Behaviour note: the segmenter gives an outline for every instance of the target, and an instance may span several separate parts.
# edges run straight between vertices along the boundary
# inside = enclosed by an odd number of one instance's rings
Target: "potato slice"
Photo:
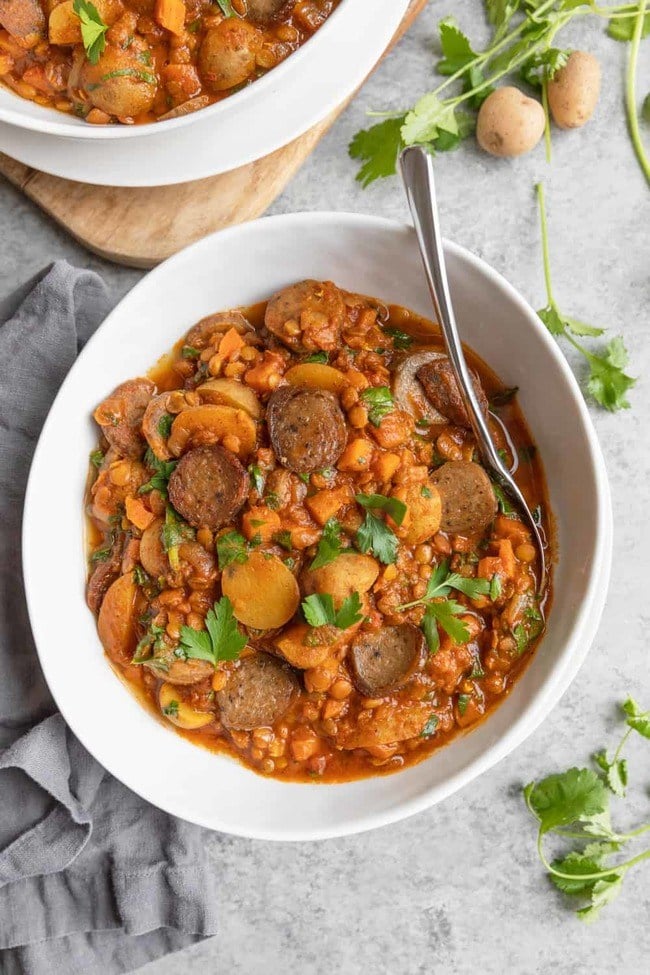
[[[256,424],[248,413],[241,409],[220,405],[203,405],[196,407],[191,407],[178,414],[173,423],[167,445],[173,456],[178,457],[191,446],[223,444],[241,459],[249,455],[255,446],[256,440]],[[238,442],[236,449],[230,445]]]
[[[159,693],[159,703],[164,716],[171,722],[181,728],[188,730],[194,730],[204,727],[213,722],[215,718],[214,714],[195,710],[180,699],[178,689],[169,683],[164,683],[161,687]]]
[[[165,576],[170,570],[169,561],[162,542],[161,531],[164,519],[158,518],[144,531],[140,541],[139,557],[142,565],[147,573],[155,579]]]
[[[254,550],[244,564],[233,563],[224,570],[222,578],[222,592],[231,600],[234,615],[238,620],[248,626],[262,630],[276,628],[285,624],[296,612],[300,599],[299,587],[293,574],[278,557]]]
[[[217,378],[204,383],[196,389],[203,402],[211,404],[221,404],[243,410],[255,419],[259,419],[262,412],[258,398],[251,388],[234,380],[223,378]]]
[[[82,43],[81,26],[80,18],[75,14],[73,7],[73,0],[65,0],[57,5],[50,11],[48,23],[48,39],[51,44],[67,46]],[[103,22],[111,26],[119,17],[123,10],[122,4],[117,0],[95,0],[95,6]]]
[[[297,623],[283,631],[274,641],[274,646],[290,664],[301,669],[308,669],[320,665],[342,641],[343,632],[333,627],[323,627],[316,630],[305,623]],[[316,634],[318,643],[314,638]]]
[[[307,570],[302,575],[301,580],[305,593],[329,593],[332,597],[336,608],[339,609],[344,600],[354,592],[363,594],[369,591],[378,577],[379,567],[375,559],[370,556],[354,552],[343,552],[327,565],[315,570]]]
[[[407,511],[403,523],[396,531],[400,538],[410,545],[416,545],[429,540],[440,529],[442,514],[442,506],[441,497],[437,487],[429,480],[397,488],[392,495],[407,504]]]
[[[289,384],[303,388],[326,390],[335,393],[340,392],[346,382],[345,374],[328,365],[320,363],[303,363],[290,368],[285,375],[285,379]]]
[[[136,646],[136,627],[137,611],[136,600],[138,589],[133,577],[133,573],[129,572],[119,577],[108,589],[102,603],[98,619],[98,632],[106,654],[113,660],[120,663],[130,662]]]

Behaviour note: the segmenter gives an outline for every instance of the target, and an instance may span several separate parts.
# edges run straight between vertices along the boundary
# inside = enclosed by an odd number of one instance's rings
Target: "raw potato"
[[[187,704],[180,700],[177,689],[171,683],[164,683],[161,687],[159,693],[159,701],[161,709],[168,708],[174,701],[178,707],[170,713],[164,715],[167,719],[179,727],[188,730],[193,730],[201,728],[213,722],[215,717],[212,713],[202,712],[193,709]]]
[[[378,577],[379,567],[375,559],[367,555],[354,552],[344,552],[327,565],[315,570],[306,570],[301,579],[305,593],[327,593],[332,596],[335,607],[339,608],[345,599],[355,592],[363,594],[369,591]]]
[[[292,573],[279,558],[254,550],[244,564],[233,563],[224,570],[222,578],[222,592],[232,603],[234,616],[245,625],[256,629],[265,630],[280,627],[287,623],[296,612],[300,599],[298,584]]]
[[[239,442],[239,448],[233,452],[240,458],[248,456],[256,445],[256,425],[250,415],[243,410],[221,405],[204,405],[189,408],[180,413],[173,422],[170,436],[167,445],[173,456],[178,457],[190,446],[222,444],[225,437],[235,437]]]
[[[415,483],[396,489],[392,495],[407,504],[407,511],[402,525],[397,531],[398,536],[409,545],[415,545],[428,541],[440,528],[442,512],[442,504],[440,494],[436,486],[429,480],[423,483]]]
[[[559,70],[548,85],[548,103],[554,122],[562,129],[580,128],[591,118],[599,98],[601,81],[601,70],[599,61],[591,53],[580,51],[573,51],[564,67]]]
[[[320,363],[304,363],[293,367],[286,372],[285,378],[288,383],[301,388],[320,389],[336,393],[340,392],[346,382],[344,374],[338,370],[328,365]]]
[[[544,111],[540,103],[526,96],[517,88],[510,86],[504,86],[491,93],[482,105],[478,115],[476,133],[478,144],[487,152],[498,157],[516,157],[531,151],[541,139],[545,128],[545,118]]]
[[[252,389],[240,382],[224,378],[218,378],[209,381],[198,387],[196,391],[200,396],[202,401],[209,404],[221,404],[244,410],[255,419],[259,419],[262,411],[258,398]]]
[[[133,577],[133,573],[129,572],[118,578],[109,588],[103,600],[98,619],[98,632],[106,653],[112,659],[121,663],[130,662],[136,645],[136,627],[137,611],[136,600],[138,589]]]

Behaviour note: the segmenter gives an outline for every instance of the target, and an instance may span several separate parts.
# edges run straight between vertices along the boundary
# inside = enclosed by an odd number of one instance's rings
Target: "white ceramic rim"
[[[531,735],[561,698],[586,658],[597,630],[607,594],[612,559],[613,523],[610,491],[602,453],[578,384],[561,352],[532,309],[507,280],[482,260],[458,244],[445,241],[445,251],[472,266],[504,292],[538,335],[573,394],[577,414],[586,433],[595,482],[597,505],[596,541],[588,586],[583,601],[577,610],[570,638],[566,641],[557,666],[535,692],[532,702],[488,750],[466,764],[442,783],[425,788],[414,798],[400,801],[388,810],[355,816],[331,829],[294,828],[286,835],[278,830],[239,831],[231,825],[221,826],[216,815],[209,821],[193,812],[186,802],[162,802],[146,793],[132,775],[125,775],[102,757],[102,751],[87,740],[86,732],[63,707],[61,712],[68,725],[81,742],[108,771],[141,797],[169,813],[207,828],[254,839],[304,841],[350,835],[393,823],[427,809],[452,794],[498,763]],[[39,648],[46,645],[47,626],[38,613],[38,594],[32,582],[39,554],[39,541],[29,512],[35,504],[41,453],[52,423],[56,405],[72,376],[84,368],[85,352],[110,325],[111,320],[127,295],[111,313],[81,353],[61,387],[43,427],[33,458],[26,492],[22,538],[24,582],[30,621],[43,673],[56,701],[60,678]],[[405,231],[405,224],[390,219],[343,212],[319,212],[276,215],[262,219],[284,227],[285,233],[296,232],[302,224],[316,220],[362,225],[401,232]],[[218,236],[223,244],[236,235],[254,233],[257,221],[252,221],[206,237],[167,260],[136,285],[131,294],[170,272],[204,248],[209,251],[213,239]],[[345,788],[346,783],[312,786],[319,789]]]
[[[328,44],[332,34],[354,23],[353,15],[367,0],[342,0],[339,5],[320,28],[296,51],[277,66],[250,85],[222,100],[195,113],[178,118],[139,126],[114,125],[106,126],[91,126],[73,117],[67,122],[61,120],[61,113],[44,108],[42,118],[27,116],[18,108],[6,108],[0,105],[0,121],[28,130],[69,139],[82,139],[94,142],[143,138],[155,134],[167,134],[196,122],[197,115],[219,126],[220,117],[245,108],[251,100],[261,101],[275,87],[297,72],[301,74],[305,58],[310,57],[314,49]],[[332,83],[332,93],[327,101],[317,105],[311,122],[302,131],[317,123],[346,98],[349,91],[340,92],[340,87]],[[411,0],[394,0],[393,5],[395,16],[386,20],[388,36],[385,47]],[[277,144],[264,146],[260,156],[265,155],[295,139],[302,132],[295,132],[287,137],[283,134]],[[20,103],[25,100],[4,85],[2,89]],[[352,90],[361,82],[366,72],[362,70]],[[360,66],[365,65],[367,59],[360,57]],[[245,159],[235,165],[241,165],[251,160]]]

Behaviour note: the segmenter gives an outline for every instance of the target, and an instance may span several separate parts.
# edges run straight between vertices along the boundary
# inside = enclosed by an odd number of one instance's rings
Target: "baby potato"
[[[191,446],[224,443],[226,438],[237,439],[239,446],[234,452],[240,458],[246,457],[254,448],[256,441],[256,426],[254,421],[246,411],[229,406],[207,404],[202,406],[190,407],[179,414],[173,422],[167,446],[174,457],[178,457]],[[224,446],[230,449],[228,442]]]
[[[157,79],[153,68],[146,65],[142,60],[143,52],[135,53],[130,50],[124,50],[116,45],[108,44],[96,64],[86,61],[82,65],[79,78],[81,88],[85,90],[91,103],[109,115],[120,117],[134,117],[148,112],[152,107],[157,88]]]
[[[255,419],[259,419],[262,411],[258,398],[252,389],[240,382],[225,378],[217,378],[209,381],[198,387],[196,391],[204,403],[228,405],[234,408],[242,409]]]
[[[548,98],[549,108],[554,121],[561,129],[580,128],[591,118],[599,98],[601,81],[601,70],[599,61],[591,53],[580,51],[573,51],[564,67],[560,69],[548,84]]]
[[[261,33],[249,23],[235,18],[227,18],[207,32],[200,47],[198,63],[199,72],[206,87],[212,91],[218,93],[243,83],[254,73],[256,62],[256,55],[261,45]]]
[[[544,111],[540,103],[526,96],[517,88],[510,86],[504,86],[491,93],[481,106],[478,114],[476,134],[478,143],[486,152],[498,157],[516,157],[531,151],[541,139],[545,126],[545,118]]]
[[[373,557],[355,552],[343,552],[327,565],[317,569],[305,571],[301,577],[302,584],[306,593],[327,593],[332,596],[335,607],[339,608],[345,599],[355,592],[363,594],[369,591],[378,577],[379,566]]]
[[[179,699],[178,689],[169,683],[164,683],[161,687],[159,693],[159,704],[164,715],[173,723],[179,727],[188,730],[194,730],[210,724],[214,719],[214,714],[195,710],[186,703]]]
[[[287,623],[296,612],[300,599],[299,587],[291,571],[280,559],[268,553],[253,551],[245,563],[233,563],[225,568],[222,577],[222,592],[232,603],[234,616],[245,625],[256,629],[265,630],[280,627]]]
[[[321,389],[336,393],[340,392],[346,382],[344,374],[338,370],[328,365],[320,363],[303,363],[290,368],[285,375],[286,381],[292,385],[304,388]]]
[[[442,508],[441,496],[435,484],[429,480],[424,483],[416,483],[397,488],[392,494],[407,505],[407,512],[402,524],[397,530],[397,535],[410,545],[417,545],[427,541],[439,530],[441,522]]]

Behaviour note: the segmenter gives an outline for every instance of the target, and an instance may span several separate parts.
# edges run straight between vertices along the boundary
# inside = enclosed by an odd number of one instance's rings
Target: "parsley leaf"
[[[473,50],[469,40],[461,30],[453,17],[448,17],[439,22],[438,26],[443,57],[437,64],[436,69],[440,75],[452,75],[468,65],[477,55]]]
[[[163,439],[167,439],[171,432],[171,428],[174,421],[174,416],[169,413],[164,413],[160,418],[157,427],[159,433]]]
[[[420,734],[420,738],[429,738],[434,735],[439,723],[439,718],[437,714],[432,714],[425,724]]]
[[[312,363],[327,364],[329,361],[329,356],[327,352],[322,350],[311,353],[304,361],[306,363]]]
[[[382,330],[393,339],[393,345],[396,350],[408,350],[412,345],[414,340],[413,337],[393,326],[384,326]]]
[[[397,562],[398,546],[398,539],[390,527],[381,519],[369,511],[366,515],[364,521],[357,531],[356,536],[357,543],[361,552],[366,554],[370,551],[384,564],[391,564]]]
[[[434,628],[437,623],[456,644],[466,644],[469,639],[469,631],[466,625],[458,617],[466,612],[466,608],[454,600],[447,599],[429,603],[424,614],[422,626],[429,649],[434,654],[439,647],[439,637]]]
[[[650,711],[643,712],[637,702],[632,698],[628,698],[621,706],[622,711],[627,715],[627,725],[645,738],[650,739]]]
[[[93,466],[98,469],[100,468],[104,460],[104,454],[101,450],[97,449],[90,452],[90,461]]]
[[[550,47],[544,50],[538,51],[527,61],[523,64],[520,70],[523,80],[533,87],[541,87],[545,81],[550,81],[561,68],[565,66],[572,51]]]
[[[545,833],[560,826],[566,826],[589,819],[608,810],[609,802],[606,786],[600,777],[590,769],[574,767],[563,773],[550,775],[539,782],[532,782],[525,787],[524,794],[529,808],[539,820],[541,833]]]
[[[237,16],[232,4],[231,0],[216,0],[216,2],[226,18]]]
[[[181,355],[183,359],[195,359],[199,357],[201,353],[199,349],[186,345],[184,345],[181,350]]]
[[[106,46],[105,34],[108,30],[108,26],[103,20],[94,4],[86,0],[74,0],[73,9],[80,21],[82,40],[87,57],[91,64],[97,64]]]
[[[390,389],[384,386],[365,388],[360,394],[360,398],[368,410],[368,416],[370,421],[374,426],[378,427],[384,417],[394,409],[394,402]]]
[[[399,527],[402,523],[407,511],[407,507],[405,503],[399,499],[378,494],[367,495],[365,494],[357,494],[354,499],[363,507],[367,509],[378,509],[386,512]]]
[[[402,126],[405,117],[403,115],[395,118],[389,118],[355,134],[348,148],[350,158],[363,161],[355,179],[365,188],[377,179],[388,177],[395,174],[398,155],[404,146],[401,133]]]
[[[520,0],[485,0],[486,10],[489,22],[496,28],[495,40],[499,40],[506,32],[512,18],[517,11],[520,5]]]
[[[247,639],[239,630],[233,615],[232,605],[228,597],[222,596],[207,613],[205,621],[207,630],[197,631],[187,626],[181,628],[179,651],[184,659],[200,659],[208,661],[216,666],[221,661],[237,660],[247,643]]]
[[[161,538],[164,549],[168,556],[171,567],[174,571],[178,571],[180,567],[178,548],[182,542],[194,537],[194,531],[177,513],[169,503],[166,508],[165,521],[161,530]]]
[[[310,570],[321,568],[331,563],[337,558],[341,551],[341,526],[339,521],[335,518],[331,517],[326,522],[323,528],[323,533],[319,541],[316,554],[310,565]]]
[[[635,22],[635,18],[628,16],[610,18],[607,30],[608,35],[615,40],[623,42],[628,42],[632,40],[634,34]],[[644,38],[650,35],[650,10],[644,16],[643,24],[641,30],[641,37]]]
[[[302,609],[307,623],[313,627],[319,627],[327,625],[333,625],[339,629],[346,629],[362,620],[361,601],[359,594],[355,592],[344,600],[339,610],[335,610],[332,595],[325,593],[321,594],[317,593],[306,597],[302,602]]]
[[[172,700],[162,708],[162,712],[165,716],[170,717],[177,717],[179,710],[179,702],[176,700]]]
[[[488,580],[480,578],[468,578],[455,573],[450,573],[447,559],[442,561],[435,569],[430,577],[424,597],[419,602],[441,597],[447,597],[453,588],[473,599],[489,593],[490,587]]]
[[[245,538],[239,532],[232,531],[218,537],[216,541],[216,548],[218,559],[219,567],[222,571],[228,566],[234,563],[244,564],[247,561],[249,552],[249,547]]]
[[[265,480],[259,465],[251,464],[248,468],[248,472],[250,476],[253,487],[261,497],[264,490]]]
[[[139,494],[149,493],[153,490],[158,490],[165,498],[167,495],[167,487],[169,478],[177,465],[177,461],[161,461],[154,455],[150,448],[148,448],[145,457],[145,462],[147,466],[155,472],[151,479],[137,490]]]

